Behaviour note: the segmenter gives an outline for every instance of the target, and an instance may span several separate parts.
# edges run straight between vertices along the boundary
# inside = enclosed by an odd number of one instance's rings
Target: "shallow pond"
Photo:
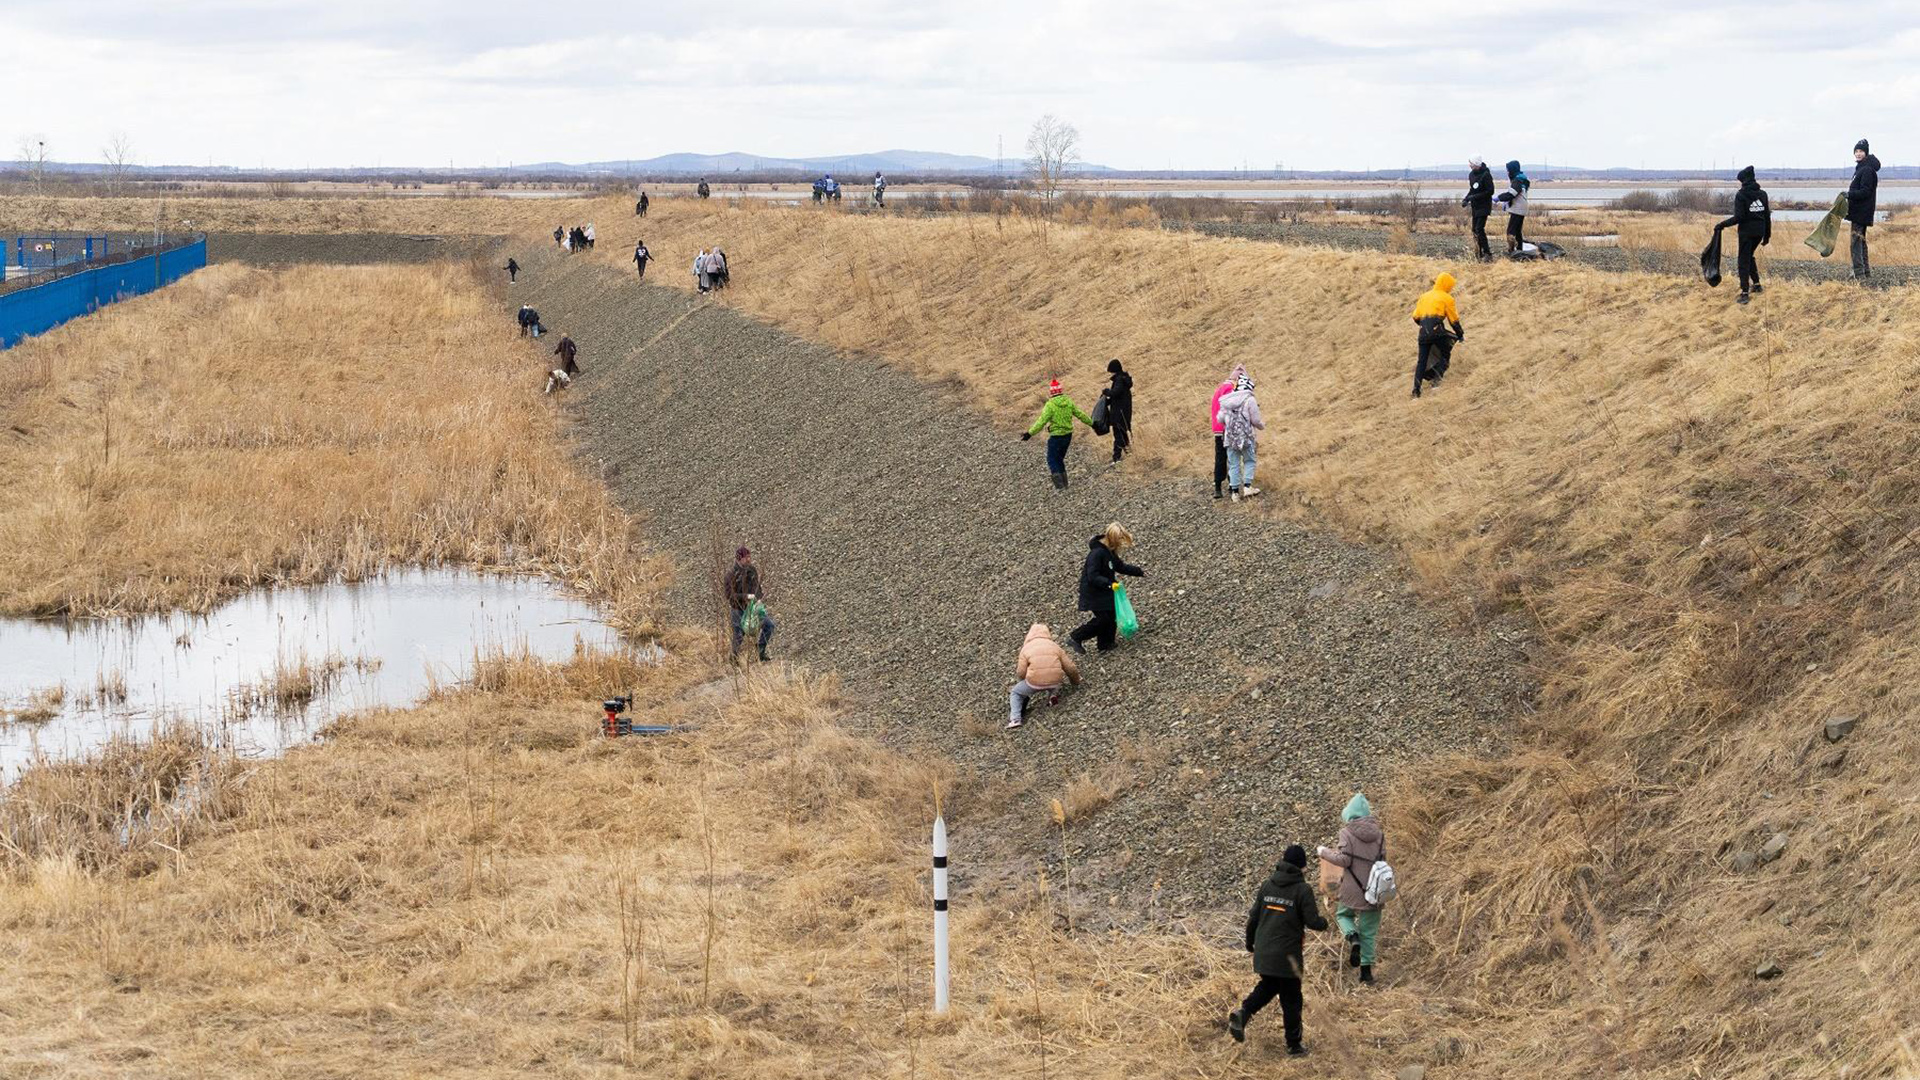
[[[233,600],[206,616],[175,615],[88,621],[0,620],[0,711],[12,716],[0,725],[0,782],[10,778],[38,752],[57,757],[81,754],[116,734],[140,736],[158,723],[177,719],[205,727],[242,754],[270,754],[310,738],[327,721],[358,709],[417,702],[435,686],[455,685],[470,673],[475,655],[523,649],[548,660],[570,656],[577,642],[610,647],[620,639],[591,606],[541,579],[433,570],[401,572],[359,583],[259,591]]]

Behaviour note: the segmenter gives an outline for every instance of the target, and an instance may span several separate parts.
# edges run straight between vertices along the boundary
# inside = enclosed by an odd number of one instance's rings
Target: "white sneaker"
[[[1261,489],[1257,487],[1249,485],[1242,489],[1242,493],[1248,497],[1252,497],[1261,493]]]
[[[1233,489],[1230,495],[1231,501],[1236,504],[1242,500],[1241,492],[1237,489]]]
[[[1020,718],[1011,718],[1007,726],[1007,730],[1011,730],[1016,729],[1022,726],[1024,721]]]

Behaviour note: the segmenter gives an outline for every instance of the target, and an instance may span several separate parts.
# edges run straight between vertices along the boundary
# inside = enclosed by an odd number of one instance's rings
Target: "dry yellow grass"
[[[538,397],[541,349],[523,340],[464,268],[313,268],[278,274],[220,265],[189,277],[165,291],[106,309],[9,350],[0,369],[0,520],[0,612],[98,614],[182,607],[203,610],[236,591],[263,584],[361,578],[388,566],[446,561],[544,573],[611,601],[629,627],[643,620],[660,565],[637,557],[627,518],[611,507],[603,489],[574,471],[549,405]]]
[[[1920,960],[1920,895],[1895,888],[1920,829],[1911,801],[1920,669],[1913,591],[1920,293],[1786,283],[1744,310],[1688,281],[1537,266],[1478,267],[1123,230],[1047,229],[1016,219],[888,220],[719,208],[662,222],[648,238],[657,253],[722,239],[736,269],[725,301],[838,347],[872,352],[929,378],[960,383],[1011,429],[1037,408],[1050,375],[1090,397],[1110,356],[1123,357],[1136,377],[1138,468],[1207,476],[1206,398],[1234,362],[1249,364],[1268,418],[1262,480],[1293,513],[1399,549],[1436,598],[1472,618],[1513,610],[1539,623],[1551,646],[1538,662],[1546,696],[1507,760],[1449,760],[1409,771],[1386,804],[1413,886],[1393,920],[1415,939],[1416,979],[1442,993],[1484,987],[1497,1007],[1534,1016],[1504,1051],[1574,1076],[1628,1065],[1648,1075],[1885,1075],[1903,1060],[1898,1040],[1920,1024],[1920,1000],[1897,989]],[[1411,403],[1412,301],[1441,268],[1453,270],[1469,336],[1445,388]],[[1730,859],[1778,830],[1791,838],[1784,859],[1738,872]],[[1836,750],[1821,739],[1822,721],[1841,710],[1865,713],[1859,730]],[[1789,972],[1771,983],[1751,977],[1770,958]]]
[[[534,199],[484,198],[179,198],[123,197],[107,198],[18,195],[0,198],[0,231],[134,231],[154,229],[157,212],[166,230],[188,228],[211,232],[316,233],[396,232],[414,234],[490,235],[514,231],[549,231],[557,224],[611,223],[621,210],[631,218],[633,201],[621,197]]]

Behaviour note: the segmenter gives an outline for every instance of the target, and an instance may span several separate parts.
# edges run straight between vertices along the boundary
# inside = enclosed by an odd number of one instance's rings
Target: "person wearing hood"
[[[1755,168],[1749,164],[1736,175],[1741,185],[1733,200],[1733,215],[1716,225],[1716,233],[1730,226],[1736,227],[1738,243],[1737,265],[1741,290],[1736,301],[1741,304],[1749,304],[1749,292],[1760,293],[1762,289],[1755,256],[1759,247],[1770,243],[1771,231],[1770,203],[1766,192],[1758,185]]]
[[[1365,795],[1357,792],[1346,805],[1341,814],[1343,823],[1335,848],[1319,847],[1316,854],[1323,861],[1342,868],[1335,915],[1339,928],[1349,945],[1347,967],[1359,967],[1361,983],[1372,983],[1380,912],[1365,896],[1367,881],[1374,863],[1384,857],[1384,833]]]
[[[1081,681],[1080,671],[1073,659],[1052,637],[1048,624],[1036,622],[1029,629],[1016,661],[1016,682],[1010,690],[1008,730],[1018,728],[1025,722],[1027,700],[1035,693],[1044,693],[1057,702],[1059,690],[1068,682],[1077,687]]]
[[[1856,280],[1865,281],[1871,277],[1867,236],[1868,230],[1874,223],[1877,206],[1877,182],[1880,160],[1870,152],[1869,141],[1863,138],[1857,142],[1854,151],[1856,167],[1847,191],[1848,207],[1846,216],[1851,226],[1850,250],[1853,274]]]
[[[698,293],[709,293],[711,286],[710,263],[710,256],[707,249],[702,248],[694,259],[692,268],[696,281]]]
[[[724,288],[730,284],[730,275],[727,258],[722,248],[716,245],[710,253],[709,262],[711,283],[714,288]]]
[[[1119,359],[1114,357],[1106,367],[1110,375],[1110,387],[1102,393],[1107,398],[1108,420],[1113,440],[1112,461],[1117,464],[1130,448],[1130,438],[1133,378],[1124,370]]]
[[[1302,1010],[1303,944],[1306,930],[1327,931],[1328,923],[1320,913],[1312,890],[1302,874],[1308,858],[1303,847],[1297,844],[1287,847],[1280,862],[1256,892],[1245,928],[1245,948],[1251,953],[1258,982],[1239,1008],[1228,1015],[1229,1034],[1237,1042],[1245,1042],[1245,1027],[1250,1019],[1277,996],[1282,1006],[1287,1052],[1295,1056],[1304,1055]]]
[[[1056,489],[1065,489],[1068,485],[1066,470],[1066,456],[1071,443],[1075,418],[1088,427],[1093,427],[1093,419],[1078,407],[1065,393],[1058,378],[1049,382],[1047,402],[1033,425],[1021,435],[1022,442],[1029,440],[1044,428],[1048,431],[1047,460],[1049,472]]]
[[[1224,438],[1224,425],[1220,416],[1220,407],[1222,399],[1234,390],[1238,378],[1246,373],[1243,365],[1236,365],[1226,380],[1217,387],[1212,396],[1210,412],[1215,451],[1214,476],[1214,496],[1216,500],[1223,498],[1222,488],[1228,478],[1228,461]]]
[[[1134,544],[1132,534],[1117,521],[1109,524],[1103,532],[1091,538],[1079,585],[1078,609],[1090,613],[1091,618],[1069,635],[1069,645],[1076,653],[1085,654],[1084,641],[1096,637],[1099,650],[1105,652],[1115,647],[1117,631],[1116,604],[1113,593],[1118,588],[1117,575],[1143,577],[1145,571],[1120,559],[1120,553]]]
[[[1423,381],[1438,383],[1449,367],[1452,344],[1464,340],[1464,332],[1452,292],[1456,280],[1449,274],[1442,271],[1435,279],[1434,287],[1420,296],[1412,310],[1412,318],[1418,327],[1417,342],[1418,351],[1414,376],[1412,396],[1418,399],[1421,395]]]
[[[1232,502],[1238,503],[1243,497],[1251,498],[1261,492],[1252,482],[1257,461],[1257,432],[1264,430],[1264,423],[1254,391],[1255,382],[1239,368],[1234,389],[1219,399],[1218,418],[1222,425],[1222,438],[1228,460],[1228,478]]]
[[[1508,213],[1508,219],[1506,231],[1508,253],[1519,251],[1525,245],[1523,235],[1529,200],[1530,180],[1522,170],[1519,160],[1510,160],[1505,166],[1509,181],[1509,189],[1498,196],[1496,200],[1504,205]]]
[[[1469,157],[1469,189],[1460,204],[1470,210],[1473,236],[1475,240],[1477,257],[1482,261],[1490,261],[1492,257],[1485,227],[1491,212],[1494,195],[1492,174],[1480,156]]]
[[[594,223],[589,222],[582,231],[582,235],[587,249],[591,249],[595,246],[596,235]]]

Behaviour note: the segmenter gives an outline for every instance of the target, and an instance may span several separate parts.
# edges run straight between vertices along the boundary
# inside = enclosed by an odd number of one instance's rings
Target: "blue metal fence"
[[[24,337],[41,333],[111,303],[156,290],[206,265],[206,241],[203,236],[191,242],[140,258],[117,262],[72,274],[32,287],[0,295],[0,349],[10,348]]]

